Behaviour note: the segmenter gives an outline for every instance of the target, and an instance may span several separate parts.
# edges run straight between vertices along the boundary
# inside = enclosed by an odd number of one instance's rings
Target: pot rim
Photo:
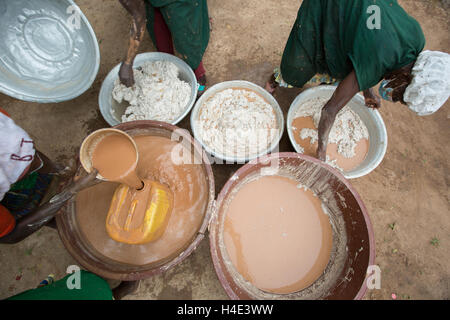
[[[222,264],[219,258],[218,250],[214,237],[216,236],[218,224],[218,211],[225,198],[231,189],[232,185],[236,178],[251,171],[255,164],[262,162],[267,162],[277,158],[297,158],[311,162],[320,166],[326,169],[335,175],[349,190],[355,198],[362,213],[367,227],[369,243],[369,253],[368,266],[375,264],[375,243],[373,227],[366,207],[363,202],[359,194],[355,189],[340,171],[330,166],[324,162],[313,157],[293,152],[282,152],[263,156],[248,163],[237,170],[234,175],[230,177],[218,195],[216,202],[215,211],[212,217],[209,230],[210,251],[216,273],[223,287],[230,299],[237,300],[239,297],[230,286],[222,269]],[[355,295],[354,300],[359,300],[363,298],[367,290],[367,284],[364,280],[357,294]]]
[[[181,130],[183,137],[187,139],[198,153],[202,155],[203,166],[208,180],[208,186],[209,198],[204,218],[202,223],[194,238],[187,248],[182,251],[179,255],[157,267],[148,270],[124,272],[123,271],[115,272],[101,268],[91,261],[88,254],[78,246],[71,245],[71,240],[66,236],[72,231],[63,215],[66,214],[70,203],[66,204],[61,213],[56,216],[57,227],[60,238],[65,247],[76,261],[84,268],[108,279],[115,279],[125,281],[133,281],[148,278],[166,271],[185,260],[197,247],[204,237],[211,218],[215,199],[215,186],[212,168],[206,153],[188,131],[171,124],[163,122],[148,120],[135,121],[123,123],[115,126],[113,128],[125,131],[129,127],[137,129],[146,125],[153,128],[162,128],[170,131]]]

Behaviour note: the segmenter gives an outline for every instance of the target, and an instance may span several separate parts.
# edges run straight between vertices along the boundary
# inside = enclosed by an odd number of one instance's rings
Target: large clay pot
[[[215,269],[221,283],[228,295],[232,299],[361,299],[366,291],[366,273],[369,265],[374,265],[375,251],[373,229],[366,209],[359,195],[341,173],[315,158],[295,153],[280,153],[263,157],[240,168],[227,182],[218,197],[215,210],[210,225],[210,239],[211,253]],[[313,191],[327,208],[333,228],[333,252],[330,261],[324,273],[313,285],[299,292],[285,295],[269,294],[258,289],[245,280],[239,275],[228,257],[223,240],[223,228],[227,201],[234,191],[248,179],[275,165],[279,165],[279,172],[292,178]]]
[[[200,158],[203,159],[202,164],[205,175],[208,188],[208,198],[207,205],[203,214],[203,221],[196,235],[186,247],[181,252],[177,252],[173,258],[158,265],[152,264],[139,266],[122,263],[111,259],[101,254],[96,250],[92,246],[83,235],[77,221],[76,216],[75,199],[69,201],[61,213],[56,218],[59,234],[63,243],[69,252],[77,261],[80,265],[88,270],[106,278],[111,279],[130,281],[142,279],[164,272],[180,263],[192,253],[203,239],[210,220],[215,193],[213,173],[207,157],[199,145],[190,135],[186,130],[182,131],[177,127],[164,122],[152,121],[134,121],[121,124],[113,127],[122,130],[132,136],[137,135],[153,135],[171,138],[174,131],[176,130],[180,137],[179,141]]]

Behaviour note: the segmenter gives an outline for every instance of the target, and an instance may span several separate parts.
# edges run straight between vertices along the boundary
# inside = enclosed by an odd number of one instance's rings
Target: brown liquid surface
[[[309,286],[318,279],[325,269],[328,263],[332,247],[332,230],[328,216],[323,212],[320,199],[314,196],[312,192],[299,187],[297,182],[289,178],[278,176],[264,176],[250,182],[243,186],[232,199],[227,209],[224,226],[224,241],[229,257],[240,274],[246,279],[262,290],[274,293],[285,294],[299,291]]]
[[[137,167],[137,174],[142,178],[160,182],[170,188],[174,195],[174,207],[163,235],[156,241],[141,245],[132,245],[114,241],[107,233],[105,225],[106,218],[113,194],[118,184],[110,182],[104,182],[78,193],[76,197],[76,214],[79,228],[86,239],[96,250],[105,256],[120,262],[136,265],[164,262],[176,256],[188,246],[196,235],[202,223],[208,199],[208,189],[206,176],[201,165],[195,164],[189,165],[185,164],[175,165],[171,159],[171,150],[179,144],[167,138],[155,136],[138,136],[133,137],[138,148],[139,160]]]
[[[327,154],[331,160],[336,160],[337,165],[345,171],[351,171],[360,165],[365,159],[369,149],[369,139],[362,139],[356,143],[355,156],[351,158],[347,158],[339,153],[337,144],[333,143],[328,144],[327,149]],[[292,130],[297,144],[304,148],[304,154],[315,157],[318,145],[318,141],[311,145],[310,139],[301,139],[300,133],[303,128],[316,129],[312,117],[297,117],[292,124]]]
[[[112,133],[99,141],[92,154],[92,159],[93,167],[96,168],[101,176],[110,181],[120,182],[129,185],[130,187],[138,189],[142,187],[142,180],[136,175],[135,168],[135,164],[137,156],[136,151],[132,142],[127,137],[120,134],[116,134]]]

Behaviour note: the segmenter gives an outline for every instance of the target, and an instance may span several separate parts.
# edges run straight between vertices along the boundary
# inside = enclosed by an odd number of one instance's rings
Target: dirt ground
[[[389,142],[386,156],[380,166],[369,175],[352,181],[366,205],[374,227],[376,243],[376,263],[381,269],[381,290],[369,290],[365,299],[392,299],[393,292],[398,299],[450,299],[450,213],[449,206],[450,101],[433,116],[417,117],[404,106],[383,102],[381,112],[387,127]],[[101,84],[106,75],[122,58],[126,51],[129,17],[116,0],[76,0],[96,32],[101,52],[101,66],[93,86],[81,96],[71,101],[57,104],[40,104],[23,102],[0,94],[0,104],[34,139],[39,149],[55,161],[65,163],[75,158],[81,141],[91,131],[108,126],[99,113],[97,100]],[[263,85],[273,68],[279,64],[284,47],[301,2],[297,0],[274,1],[268,0],[208,0],[213,29],[204,61],[210,85],[221,81],[242,79]],[[0,299],[37,286],[41,280],[54,273],[57,279],[64,276],[68,266],[76,263],[63,246],[56,231],[46,227],[17,245],[0,245]],[[162,275],[142,281],[137,293],[127,298],[131,299],[228,299],[214,272],[209,251],[209,243],[206,238],[194,253],[180,265]],[[418,0],[399,1],[409,13],[421,22],[427,41],[426,49],[450,52],[450,33],[449,12],[444,9],[442,1]],[[214,167],[217,193],[238,166]],[[285,113],[299,90],[278,90],[275,95]],[[147,35],[140,52],[155,51]],[[293,151],[285,132],[280,151]],[[188,127],[186,118],[179,126]]]

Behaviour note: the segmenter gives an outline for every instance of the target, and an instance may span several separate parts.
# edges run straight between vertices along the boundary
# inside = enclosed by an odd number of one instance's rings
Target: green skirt
[[[321,37],[323,25],[322,20],[322,7],[319,0],[305,0],[300,7],[297,18],[291,32],[284,51],[280,68],[283,80],[290,85],[297,87],[303,87],[312,77],[318,73],[323,74],[330,74],[325,60],[325,55]]]
[[[9,298],[8,300],[112,300],[113,298],[112,291],[106,281],[95,274],[82,270],[80,272],[80,289],[75,288],[69,289],[67,285],[67,281],[73,274],[67,276],[60,280],[48,285],[34,289],[29,290],[15,296]]]
[[[154,7],[159,8],[171,33],[175,48],[182,58],[191,68],[195,70],[201,62],[209,41],[210,32],[207,0],[146,0],[147,14],[147,28],[156,47],[156,40],[153,27],[154,19]]]
[[[281,72],[283,80],[292,86],[301,87],[317,73],[328,74],[335,79],[342,80],[354,69],[361,91],[373,87],[389,72],[402,67],[414,61],[423,49],[425,44],[425,39],[420,26],[416,20],[407,14],[396,0],[304,0],[299,10],[298,15],[289,37],[283,56],[281,66]],[[370,24],[372,18],[379,21],[381,27],[375,27]]]

